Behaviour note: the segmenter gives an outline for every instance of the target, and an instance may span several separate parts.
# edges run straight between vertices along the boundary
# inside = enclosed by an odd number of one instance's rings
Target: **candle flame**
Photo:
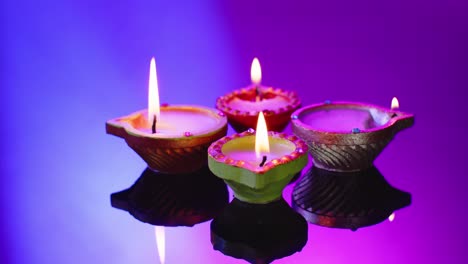
[[[163,264],[165,263],[165,228],[162,226],[155,226],[156,245],[158,252],[160,263]]]
[[[390,222],[394,221],[395,217],[395,213],[393,211],[391,215],[390,213],[390,217],[389,215],[388,219]]]
[[[399,108],[399,102],[397,98],[395,97],[394,96],[391,102],[391,109],[394,110]]]
[[[154,60],[154,56],[151,60],[150,65],[149,83],[148,90],[148,121],[150,126],[153,124],[154,120],[155,116],[156,117],[156,121],[157,123],[160,119],[160,107],[159,96],[157,76],[155,58]]]
[[[255,138],[255,150],[257,158],[260,159],[265,155],[269,154],[270,150],[269,143],[268,132],[266,122],[262,111],[259,114]]]
[[[256,85],[260,84],[262,77],[261,67],[259,62],[258,58],[255,57],[252,62],[251,67],[251,77],[252,83]]]

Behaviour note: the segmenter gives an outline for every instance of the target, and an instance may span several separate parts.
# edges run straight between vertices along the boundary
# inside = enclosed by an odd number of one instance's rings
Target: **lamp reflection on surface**
[[[354,231],[362,227],[378,224],[388,218],[394,217],[394,211],[405,207],[411,205],[411,194],[397,189],[390,185],[376,168],[372,167],[364,171],[356,172],[334,172],[321,169],[313,166],[303,177],[294,188],[292,196],[292,204],[294,209],[306,218],[308,222],[325,227],[350,229]]]
[[[277,259],[284,258],[302,250],[308,239],[308,227],[306,222],[302,216],[292,210],[286,202],[282,199],[266,204],[251,204],[235,199],[225,208],[225,210],[211,222],[211,241],[214,249],[219,251],[228,256],[245,260],[251,263],[269,263]]]
[[[115,193],[111,195],[111,203],[113,207],[127,211],[138,220],[147,223],[154,225],[167,226],[192,226],[196,224],[210,220],[218,214],[228,203],[228,191],[224,182],[216,177],[205,167],[198,171],[188,174],[167,174],[153,171],[147,168],[136,182],[128,189]]]

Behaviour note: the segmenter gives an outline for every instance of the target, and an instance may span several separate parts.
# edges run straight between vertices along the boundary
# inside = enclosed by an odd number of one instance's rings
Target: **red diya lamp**
[[[148,108],[125,116],[106,121],[106,132],[124,139],[127,143],[148,165],[152,170],[168,173],[189,173],[199,169],[207,164],[206,151],[212,142],[226,135],[227,131],[227,118],[214,109],[200,106],[188,105],[160,105],[159,100],[155,61],[153,57],[150,66],[149,91],[148,96]]]
[[[301,102],[298,96],[295,92],[285,90],[261,85],[262,74],[260,64],[257,58],[254,58],[251,68],[251,75],[252,85],[232,92],[218,98],[216,104],[216,108],[223,112],[227,117],[230,124],[238,133],[255,127],[259,113],[263,113],[271,131],[275,131],[279,132],[283,131],[290,121],[290,116],[294,111],[300,107]]]
[[[300,172],[307,163],[308,160],[306,144],[296,136],[275,132],[268,132],[262,111],[260,113],[258,120],[257,130],[250,129],[244,132],[225,137],[213,143],[208,150],[208,164],[211,171],[217,176],[225,181],[231,188],[238,199],[245,202],[263,204],[280,199],[283,189],[290,181],[296,173]]]
[[[333,171],[360,171],[371,167],[375,159],[399,131],[412,126],[414,122],[414,115],[398,111],[398,100],[394,97],[391,109],[384,108],[368,104],[352,102],[333,102],[327,101],[323,103],[306,106],[294,112],[292,116],[292,127],[294,134],[306,141],[314,161],[314,165],[320,168]]]

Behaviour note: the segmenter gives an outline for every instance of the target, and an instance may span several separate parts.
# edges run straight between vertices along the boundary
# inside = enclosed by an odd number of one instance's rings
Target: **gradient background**
[[[275,263],[467,263],[467,147],[468,29],[468,2],[460,0],[423,1],[277,1],[108,1],[37,1],[5,0],[0,3],[1,57],[0,136],[1,140],[0,229],[0,263],[158,263],[153,227],[135,220],[125,212],[110,207],[109,194],[131,186],[145,167],[144,163],[122,140],[105,134],[104,121],[146,107],[148,70],[151,56],[157,57],[161,102],[197,104],[212,106],[218,96],[249,83],[250,62],[257,55],[262,65],[265,84],[296,90],[303,100],[304,105],[325,100],[353,100],[388,106],[393,95],[400,99],[401,110],[416,114],[416,126],[399,134],[378,159],[376,165],[392,185],[413,194],[413,205],[397,212],[396,220],[356,231],[335,230],[309,225],[309,242],[301,252]],[[241,263],[212,250],[209,239],[209,222],[190,228],[167,228],[167,263]],[[290,200],[290,186],[283,195]]]

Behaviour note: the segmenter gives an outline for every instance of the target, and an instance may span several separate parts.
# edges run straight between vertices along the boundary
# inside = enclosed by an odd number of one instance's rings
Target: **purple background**
[[[468,238],[467,225],[467,140],[468,38],[468,3],[461,0],[426,1],[286,1],[280,4],[273,1],[144,1],[35,1],[7,0],[0,3],[1,55],[1,144],[0,225],[0,263],[158,263],[153,227],[136,221],[125,212],[111,208],[108,195],[131,185],[146,165],[121,139],[105,135],[104,121],[145,107],[150,56],[156,57],[162,102],[196,104],[213,106],[217,97],[233,89],[249,84],[250,62],[255,55],[260,58],[265,84],[296,90],[303,100],[304,105],[325,100],[353,100],[388,106],[393,95],[400,99],[401,110],[416,114],[416,126],[399,134],[378,159],[376,165],[392,185],[412,193],[413,205],[397,212],[395,220],[354,232],[309,226],[309,242],[303,251],[275,263],[466,263]],[[240,263],[213,250],[209,240],[209,222],[190,228],[167,228],[167,263]],[[291,190],[290,186],[283,195],[289,200]]]

